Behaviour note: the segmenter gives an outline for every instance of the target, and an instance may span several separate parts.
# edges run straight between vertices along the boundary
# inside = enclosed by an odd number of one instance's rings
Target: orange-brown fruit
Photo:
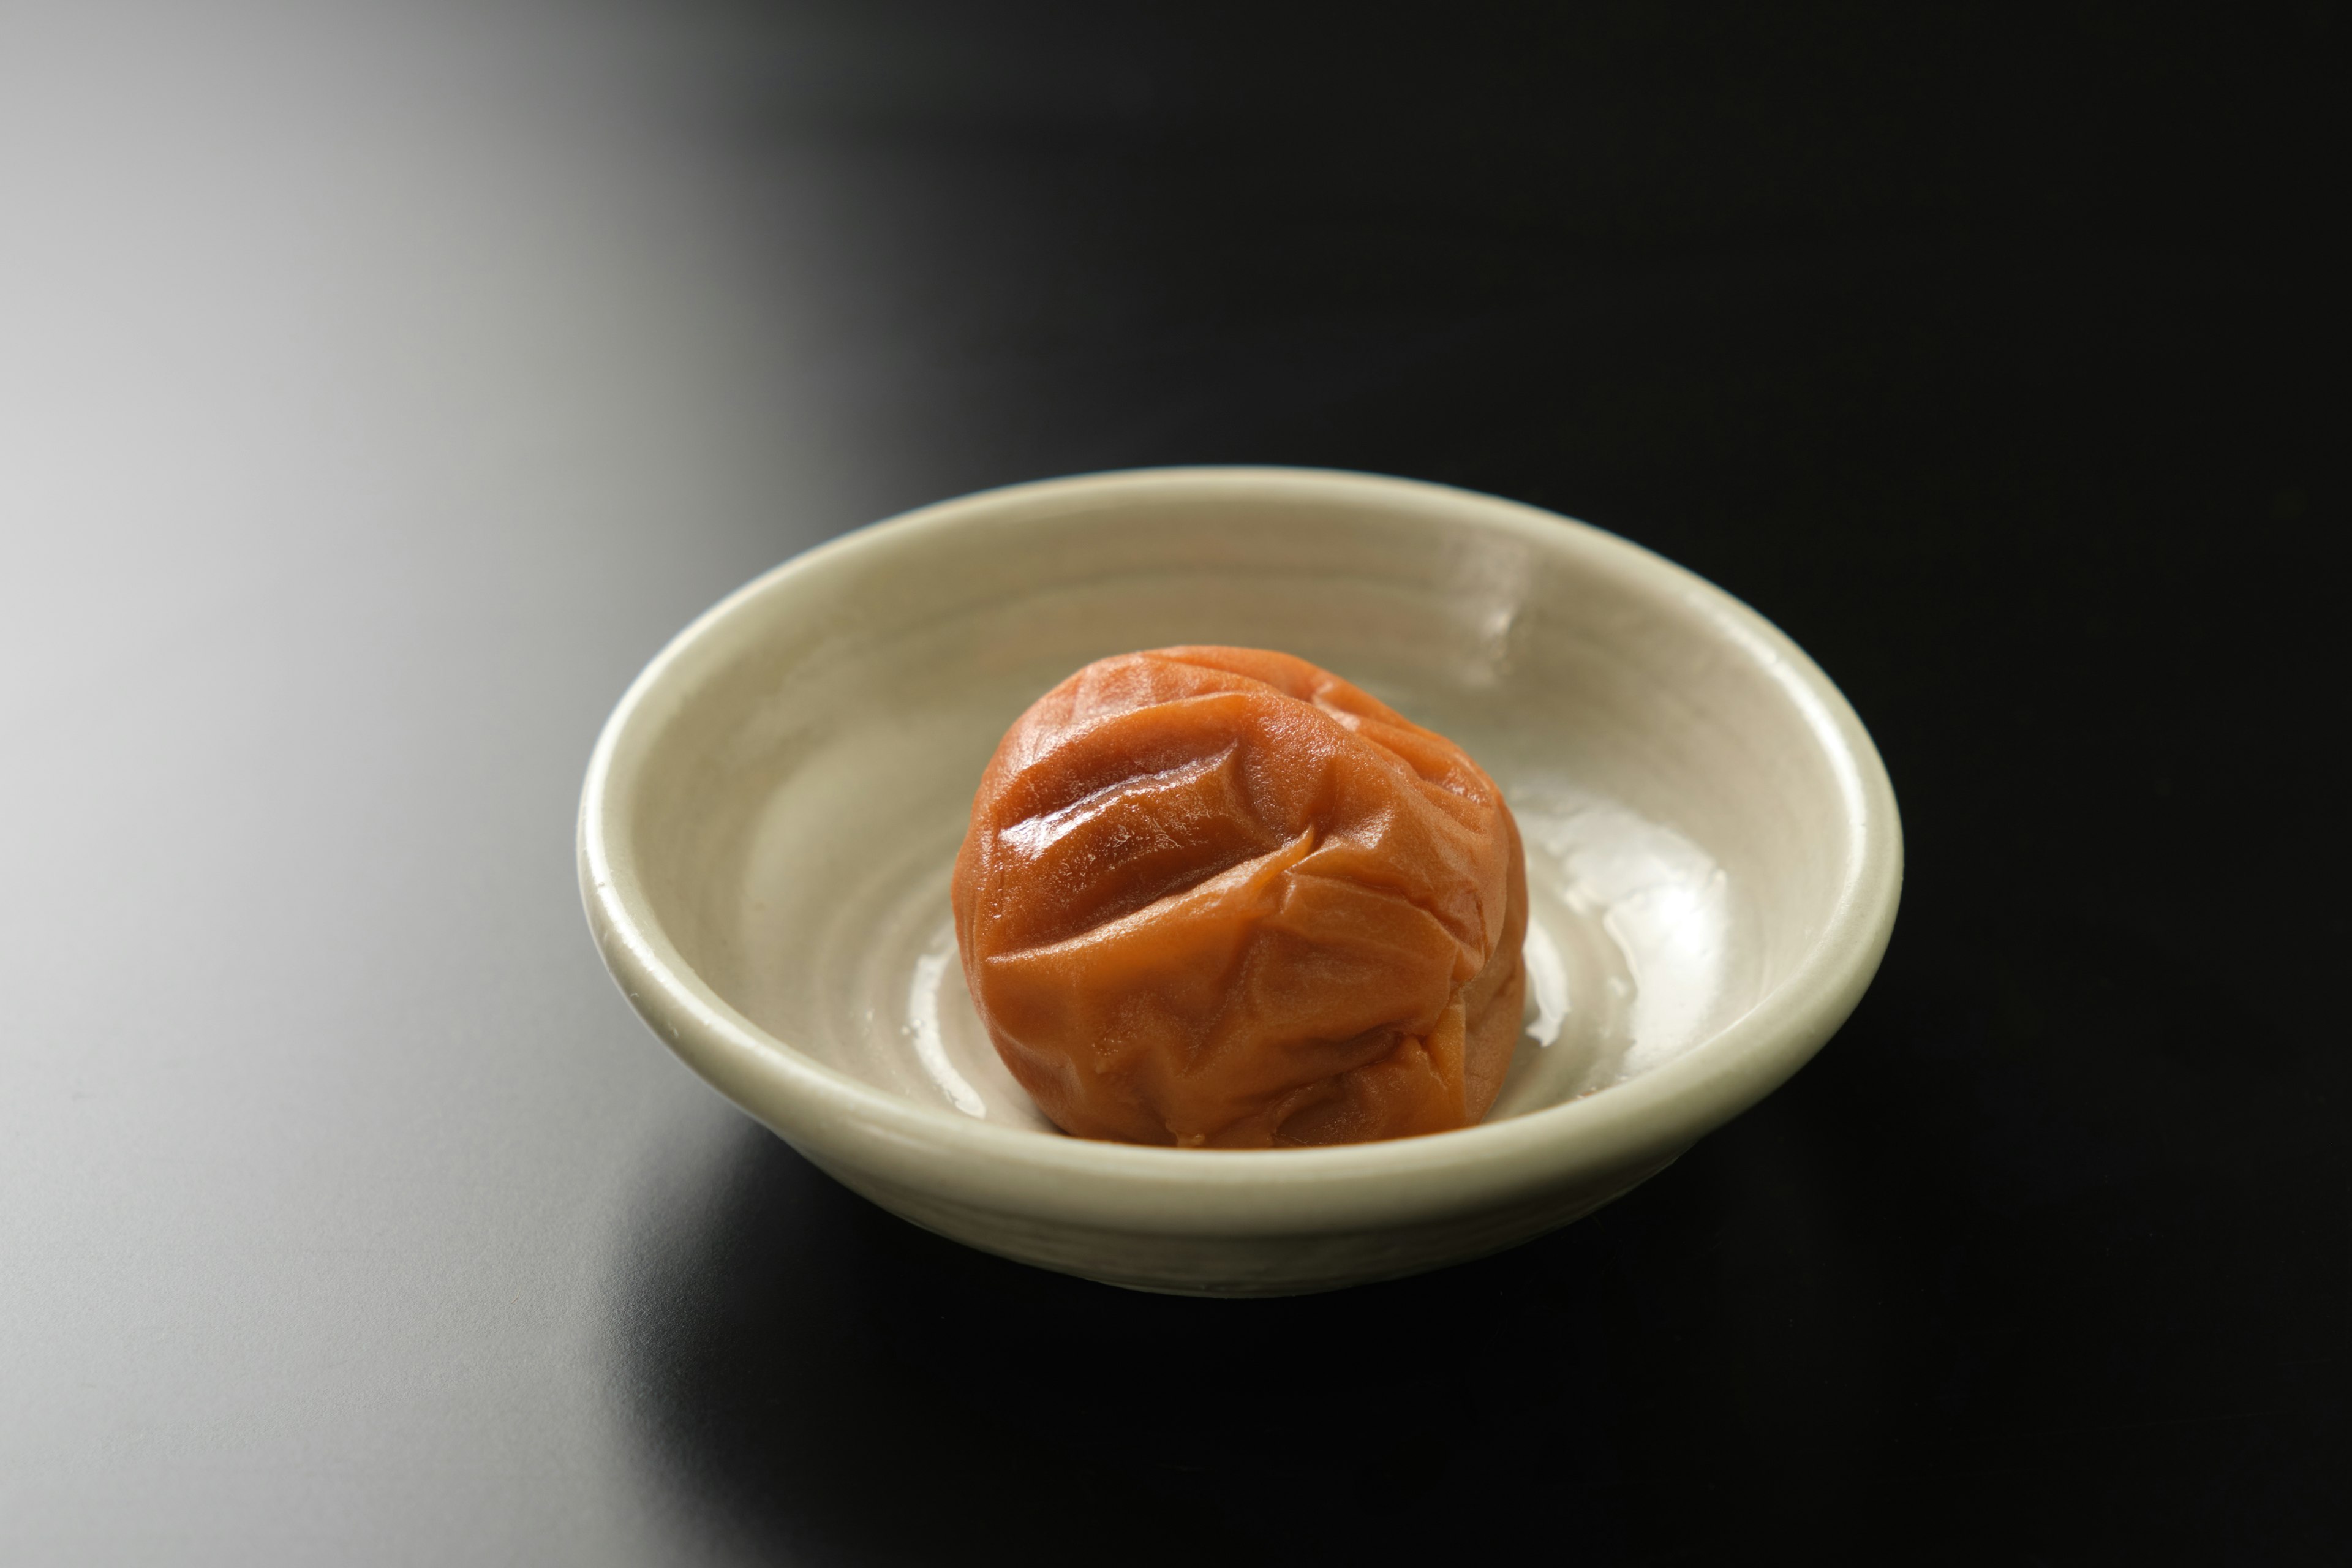
[[[1496,784],[1461,749],[1316,666],[1284,653],[1190,646],[1120,656],[1091,663],[1045,695],[1012,727],[982,775],[952,883],[955,923],[969,989],[1003,1060],[1051,1121],[1077,1135],[1146,1143],[1234,1148],[1330,1144],[1441,1131],[1475,1123],[1492,1104],[1521,1030],[1527,891],[1518,832]]]

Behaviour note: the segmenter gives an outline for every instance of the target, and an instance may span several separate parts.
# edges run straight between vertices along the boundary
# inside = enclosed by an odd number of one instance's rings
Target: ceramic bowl
[[[1524,505],[1430,484],[1325,471],[1199,468],[1111,474],[1018,486],[936,505],[815,548],[738,591],[679,635],[625,694],[593,753],[581,809],[578,865],[593,933],[628,1000],[688,1065],[840,1182],[922,1227],[1024,1262],[1134,1289],[1214,1295],[1297,1294],[1426,1270],[1524,1242],[1620,1195],[1789,1077],[1840,1026],[1874,973],[1896,913],[1902,852],[1896,806],[1882,763],[1848,703],[1800,648],[1758,615],[1693,574],[1608,533]],[[1502,785],[1527,839],[1531,892],[1528,1028],[1494,1111],[1476,1128],[1373,1144],[1267,1152],[1187,1151],[1076,1140],[1046,1124],[995,1058],[964,990],[950,919],[948,881],[980,772],[1003,731],[1039,693],[1096,657],[1180,642],[1275,647],[1322,664],[1464,745]]]

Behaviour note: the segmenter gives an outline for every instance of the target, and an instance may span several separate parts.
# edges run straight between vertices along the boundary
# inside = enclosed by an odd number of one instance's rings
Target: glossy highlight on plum
[[[1007,733],[982,775],[951,885],[957,937],[969,989],[1002,1058],[1050,1121],[1079,1137],[1197,1148],[1264,1148],[1359,1142],[1475,1125],[1493,1103],[1521,1032],[1528,893],[1518,831],[1496,785],[1462,750],[1330,673],[1288,654],[1238,647],[1183,647],[1118,656],[1091,663],[1041,697]]]

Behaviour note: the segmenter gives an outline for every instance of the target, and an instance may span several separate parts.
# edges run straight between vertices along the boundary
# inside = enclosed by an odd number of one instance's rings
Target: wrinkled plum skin
[[[982,776],[952,882],[956,931],[970,991],[1004,1062],[1055,1125],[1084,1137],[1189,1147],[1259,1148],[1352,1142],[1441,1131],[1475,1123],[1492,1104],[1520,1033],[1527,893],[1518,832],[1496,786],[1459,748],[1314,665],[1283,653],[1194,646],[1119,656],[1090,664],[1045,695],[1012,727]]]

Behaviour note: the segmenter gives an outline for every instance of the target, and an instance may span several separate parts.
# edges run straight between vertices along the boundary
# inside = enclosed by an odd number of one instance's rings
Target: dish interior
[[[1839,784],[1814,711],[1743,612],[1676,571],[1593,531],[1440,490],[1420,499],[1175,493],[1028,513],[961,502],[961,512],[856,535],[754,585],[673,649],[682,700],[632,724],[646,761],[626,815],[644,895],[679,956],[719,996],[776,1040],[882,1089],[957,1114],[1056,1136],[997,1059],[965,992],[949,913],[948,881],[980,773],[1004,730],[1035,697],[1085,662],[1114,652],[1188,642],[1279,647],[1323,665],[1462,744],[1503,786],[1528,846],[1531,903],[1528,1026],[1491,1121],[1606,1089],[1685,1052],[1742,1015],[1786,978],[1827,921],[1846,854]]]

